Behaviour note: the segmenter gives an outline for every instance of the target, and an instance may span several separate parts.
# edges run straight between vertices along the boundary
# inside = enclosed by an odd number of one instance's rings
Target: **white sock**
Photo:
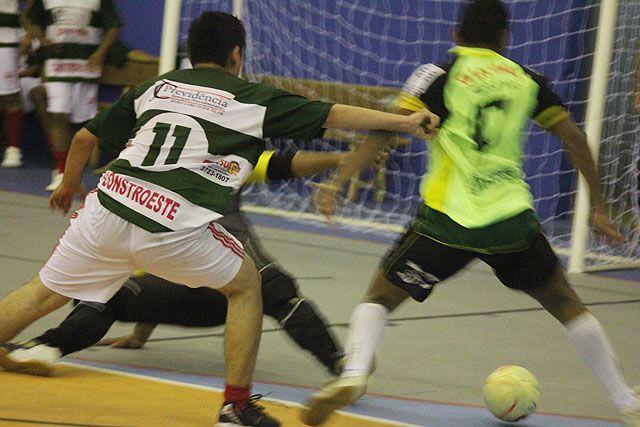
[[[565,324],[568,336],[576,351],[583,361],[593,372],[595,376],[604,388],[609,398],[618,409],[638,409],[640,404],[633,391],[626,383],[618,366],[617,357],[607,338],[605,333],[597,319],[588,312],[584,312]]]
[[[386,325],[388,310],[382,304],[368,303],[363,303],[356,306],[351,317],[349,333],[345,347],[347,357],[344,369],[340,377],[351,377],[365,374],[369,374],[375,354],[381,342],[382,334]]]

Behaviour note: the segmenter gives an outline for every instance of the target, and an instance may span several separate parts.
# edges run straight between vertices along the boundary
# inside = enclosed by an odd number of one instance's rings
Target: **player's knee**
[[[394,310],[399,305],[409,297],[409,294],[404,290],[396,286],[386,279],[382,273],[379,273],[374,280],[374,281],[367,291],[363,299],[362,303],[371,303],[383,305],[389,312]]]
[[[298,297],[296,284],[293,278],[283,271],[276,267],[271,267],[263,270],[261,274],[262,278],[262,289],[263,307],[264,313],[270,316],[278,317],[281,311],[283,306],[289,307],[289,302]]]
[[[260,294],[260,287],[261,279],[259,273],[250,257],[245,256],[242,262],[240,269],[234,278],[227,284],[218,290],[222,293],[228,296],[230,295],[244,293],[253,293]]]
[[[70,299],[51,290],[45,286],[38,275],[37,275],[29,281],[25,286],[29,293],[38,301],[41,306],[46,307],[58,308],[67,303]]]

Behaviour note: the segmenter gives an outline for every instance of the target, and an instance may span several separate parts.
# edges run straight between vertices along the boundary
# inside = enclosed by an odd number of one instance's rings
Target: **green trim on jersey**
[[[444,87],[444,103],[450,113],[433,141],[429,142],[429,161],[428,172],[421,185],[421,194],[427,205],[449,217],[465,228],[480,228],[512,217],[532,208],[532,198],[521,167],[523,129],[536,106],[539,87],[520,65],[488,49],[460,47],[450,50],[458,55],[448,74]]]
[[[19,14],[9,13],[4,13],[0,12],[0,27],[19,28],[21,27],[19,16]]]
[[[150,219],[128,207],[118,202],[103,192],[99,190],[97,194],[100,204],[108,210],[116,214],[127,221],[140,227],[150,232],[156,233],[159,232],[168,232],[172,230]]]
[[[92,15],[88,26],[99,27],[105,29],[121,27],[123,24],[116,7],[112,0],[100,0],[100,6],[98,11],[92,11]],[[34,24],[44,28],[55,23],[53,14],[50,10],[45,8],[43,0],[35,0],[26,13],[27,18]]]
[[[540,225],[533,210],[526,210],[508,219],[479,228],[465,228],[446,215],[433,209],[426,205],[421,204],[418,209],[418,215],[412,222],[411,226],[416,232],[448,246],[460,249],[489,254],[496,253],[506,253],[522,251],[527,249],[534,238],[540,231]]]
[[[186,169],[180,168],[159,172],[148,171],[137,167],[133,167],[127,160],[117,159],[110,165],[109,170],[119,174],[134,177],[157,185],[173,192],[183,197],[192,203],[205,208],[224,215],[228,207],[225,202],[234,190],[233,188],[213,184],[208,180]],[[202,191],[203,188],[207,188],[206,192]]]
[[[17,43],[0,43],[0,48],[15,48],[19,46],[19,44]]]

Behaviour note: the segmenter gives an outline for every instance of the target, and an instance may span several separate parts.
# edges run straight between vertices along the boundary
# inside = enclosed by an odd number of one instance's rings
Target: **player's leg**
[[[0,301],[0,343],[4,343],[12,339],[25,328],[36,320],[63,306],[70,299],[56,293],[44,286],[39,276],[37,274],[30,282],[14,291],[9,294]]]
[[[149,246],[140,248],[136,255],[140,267],[153,274],[171,281],[194,287],[208,286],[217,289],[227,297],[228,302],[224,346],[226,371],[225,402],[220,412],[219,421],[232,423],[235,418],[245,424],[268,427],[280,425],[277,421],[269,416],[251,399],[251,386],[260,338],[262,322],[262,301],[260,287],[260,276],[251,258],[245,255],[242,245],[220,225],[212,223],[206,227],[172,233],[171,240],[159,236],[156,247]]]
[[[23,111],[19,92],[7,95],[0,95],[0,112],[2,112],[7,143],[3,160],[0,166],[10,168],[22,166],[22,155],[20,145],[22,135],[23,119]]]
[[[343,353],[333,336],[328,329],[324,320],[311,302],[299,296],[297,287],[294,279],[275,264],[271,264],[261,270],[262,284],[262,294],[264,309],[264,314],[274,318],[285,331],[301,348],[310,352],[324,365],[331,374],[338,375],[341,371]]]
[[[0,303],[0,342],[4,343],[33,321],[59,307],[70,298],[107,302],[119,289],[133,271],[134,264],[128,251],[132,225],[103,208],[97,200],[95,193],[90,193],[86,199],[86,206],[72,215],[71,224],[36,278],[23,288],[11,294]],[[44,364],[49,364],[61,355],[57,349],[52,352],[50,347],[43,345],[28,345],[3,352],[3,364],[15,361],[25,361],[42,359]]]
[[[522,290],[534,298],[565,327],[569,339],[581,359],[592,371],[605,390],[609,398],[620,411],[640,411],[640,403],[631,389],[626,383],[617,363],[617,357],[600,323],[586,308],[567,280],[566,276],[557,258],[543,235],[539,233],[528,249],[522,252],[489,256],[479,256],[494,268],[499,278],[506,286]]]
[[[347,341],[345,346],[346,358],[345,366],[340,378],[313,395],[309,403],[309,408],[302,416],[305,423],[309,425],[319,425],[336,409],[353,403],[365,393],[369,374],[372,368],[374,357],[380,345],[389,312],[394,310],[409,297],[421,303],[429,296],[434,286],[462,269],[475,256],[469,252],[456,249],[443,245],[410,229],[394,246],[383,259],[381,270],[377,273],[362,302],[353,310]]]
[[[73,83],[59,82],[44,82],[47,94],[47,107],[49,122],[49,131],[51,146],[51,150],[55,165],[55,169],[52,173],[52,181],[46,188],[47,191],[53,191],[60,184],[66,163],[66,159],[73,134],[73,129],[70,120],[69,114],[72,110],[73,105],[72,92]]]
[[[150,274],[145,274],[135,277],[131,277],[126,285],[135,296],[128,298],[121,303],[115,311],[116,319],[120,321],[131,322],[140,322],[150,324],[167,324],[190,327],[208,327],[224,325],[227,314],[227,298],[217,290],[206,287],[194,288],[174,283]]]
[[[18,75],[18,49],[15,47],[4,47],[0,49],[0,113],[4,122],[4,127],[7,141],[7,145],[1,167],[19,167],[22,163],[20,146],[20,142],[22,134],[23,114],[22,105],[20,95],[20,87]]]
[[[231,214],[224,217],[219,222],[223,227],[241,241],[247,254],[252,258],[262,277],[262,293],[264,313],[274,318],[293,340],[302,348],[312,353],[332,374],[337,374],[340,369],[340,361],[342,352],[336,340],[329,331],[323,318],[311,302],[299,296],[297,284],[291,276],[278,267],[277,263],[274,259],[263,247],[258,237],[245,217],[240,210],[238,197],[234,203],[238,203]]]

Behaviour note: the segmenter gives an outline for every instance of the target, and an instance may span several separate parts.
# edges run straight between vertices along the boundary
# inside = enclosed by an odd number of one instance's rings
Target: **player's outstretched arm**
[[[426,109],[420,110],[406,116],[342,104],[335,104],[330,110],[323,125],[323,128],[362,130],[376,130],[396,132],[405,132],[421,139],[426,139],[435,135],[438,117]]]
[[[158,324],[137,323],[132,334],[114,338],[105,338],[99,341],[96,345],[101,346],[110,346],[115,348],[134,349],[139,349],[143,347]]]
[[[49,207],[54,210],[60,210],[65,214],[69,211],[74,194],[79,194],[84,198],[84,188],[81,182],[82,173],[93,149],[98,141],[97,137],[85,128],[81,128],[74,136],[69,150],[62,183],[60,185],[49,198]]]
[[[337,168],[340,164],[344,162],[348,155],[348,152],[329,152],[307,151],[297,151],[291,161],[291,172],[294,177],[303,177],[315,175],[324,171]]]
[[[589,188],[591,201],[593,209],[591,221],[595,231],[618,242],[624,241],[622,234],[616,230],[615,226],[610,222],[602,191],[599,183],[599,179],[596,165],[594,161],[585,135],[576,125],[571,118],[567,117],[549,128],[549,131],[559,138],[561,142],[569,152],[573,164],[584,177]]]

